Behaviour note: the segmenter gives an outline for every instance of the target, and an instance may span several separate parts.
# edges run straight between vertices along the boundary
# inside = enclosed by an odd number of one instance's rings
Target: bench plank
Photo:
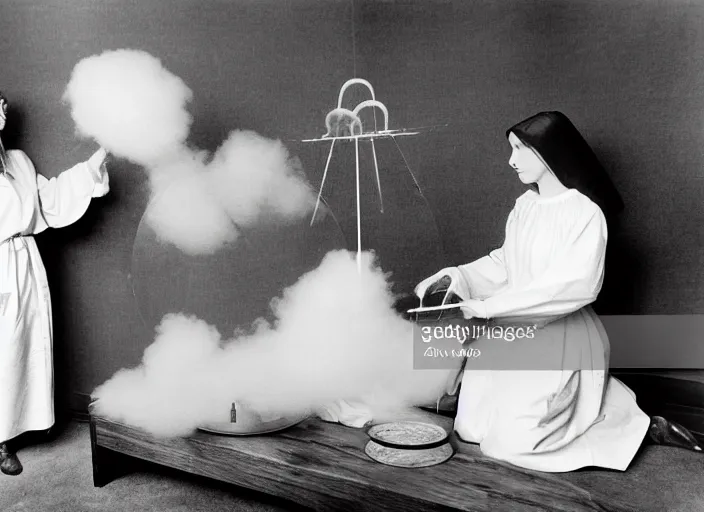
[[[606,509],[595,502],[589,492],[554,474],[532,472],[483,456],[475,445],[460,442],[452,435],[451,440],[456,452],[452,460],[436,466],[410,469],[387,466],[372,461],[364,452],[364,446],[369,439],[365,431],[311,418],[292,428],[272,435],[240,437],[221,436],[198,432],[186,438],[169,439],[157,438],[137,428],[92,415],[91,429],[95,474],[102,478],[96,485],[104,485],[106,472],[101,469],[101,462],[110,463],[104,451],[114,452],[284,498],[316,510],[405,511],[462,510],[495,512],[519,510],[528,511],[602,511]],[[419,412],[420,418],[451,429],[452,420],[438,415]]]

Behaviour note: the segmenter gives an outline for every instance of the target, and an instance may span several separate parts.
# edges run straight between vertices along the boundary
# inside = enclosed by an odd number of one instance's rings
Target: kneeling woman
[[[609,344],[605,329],[590,306],[602,287],[607,236],[607,217],[621,211],[622,201],[588,144],[567,117],[558,112],[542,112],[510,128],[506,133],[513,151],[509,163],[530,189],[517,199],[507,221],[503,247],[476,261],[457,267],[446,268],[420,283],[415,292],[420,298],[442,278],[452,277],[452,289],[462,300],[463,317],[497,326],[535,328],[529,336],[509,341],[481,335],[472,346],[481,349],[482,357],[468,362],[463,375],[455,424],[456,433],[465,441],[479,443],[484,454],[527,468],[550,472],[569,471],[592,465],[625,471],[646,436],[657,442],[701,450],[692,436],[680,426],[658,417],[651,419],[637,406],[633,392],[608,374]]]

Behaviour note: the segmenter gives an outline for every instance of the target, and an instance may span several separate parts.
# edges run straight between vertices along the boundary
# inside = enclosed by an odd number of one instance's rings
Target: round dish
[[[234,436],[247,436],[268,434],[284,430],[292,427],[300,423],[308,417],[307,415],[290,418],[280,418],[275,420],[264,422],[217,422],[209,423],[199,426],[197,430],[215,434]]]
[[[443,428],[437,425],[427,423],[411,421],[400,421],[376,425],[370,428],[367,433],[375,443],[390,448],[411,449],[434,448],[446,442],[449,436],[448,432]]]
[[[436,465],[448,460],[453,456],[454,451],[450,444],[446,443],[436,447],[428,449],[412,449],[392,448],[378,444],[371,439],[365,447],[365,452],[371,459],[383,464],[397,467],[412,468],[426,467]]]

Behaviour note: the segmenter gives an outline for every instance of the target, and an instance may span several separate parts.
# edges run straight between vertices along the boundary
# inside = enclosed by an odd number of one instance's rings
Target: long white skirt
[[[6,299],[0,302],[0,442],[11,439],[26,431],[49,429],[54,422],[51,305],[45,270],[33,237],[17,237],[0,244],[0,294]]]
[[[454,429],[462,440],[479,444],[484,454],[525,468],[548,472],[566,472],[589,466],[625,470],[638,450],[647,431],[651,419],[637,406],[634,393],[618,380],[608,375],[609,344],[607,335],[598,317],[589,306],[535,331],[534,339],[525,338],[508,343],[483,336],[471,345],[483,352],[479,359],[469,360],[463,375]]]

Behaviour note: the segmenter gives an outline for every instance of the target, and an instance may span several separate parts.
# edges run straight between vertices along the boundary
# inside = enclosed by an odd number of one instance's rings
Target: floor
[[[90,511],[133,512],[167,511],[184,512],[220,512],[228,511],[275,512],[289,510],[286,504],[272,502],[268,497],[255,495],[245,490],[223,486],[211,481],[187,475],[144,463],[142,470],[116,480],[102,488],[94,488],[92,480],[92,466],[88,423],[73,422],[63,429],[56,439],[45,444],[30,446],[18,452],[24,467],[23,473],[15,478],[0,474],[0,512],[86,512]]]

